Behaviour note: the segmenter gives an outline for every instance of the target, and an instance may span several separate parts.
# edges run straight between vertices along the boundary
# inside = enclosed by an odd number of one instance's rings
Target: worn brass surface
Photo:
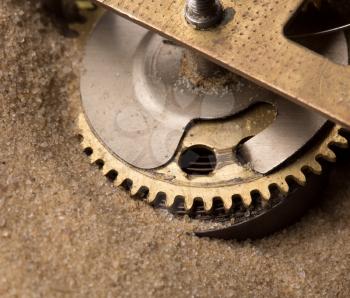
[[[81,94],[84,111],[90,125],[103,144],[112,152],[131,165],[144,169],[154,169],[164,165],[171,161],[186,130],[195,119],[218,119],[236,115],[258,102],[266,102],[272,104],[278,113],[273,124],[262,131],[253,132],[251,139],[244,144],[245,160],[256,171],[263,174],[269,172],[286,160],[306,144],[325,122],[325,117],[297,105],[219,67],[189,50],[185,50],[154,33],[147,30],[111,12],[106,12],[98,21],[86,44],[82,66],[84,70],[81,74]],[[332,35],[330,44],[322,37],[314,38],[312,47],[338,63],[344,64],[348,63],[348,48],[344,33],[339,32]],[[198,63],[198,58],[202,61],[199,69],[193,62]],[[274,147],[274,155],[270,154]]]
[[[218,28],[208,31],[198,31],[189,26],[184,19],[185,0],[154,0],[150,1],[140,0],[95,0],[99,3],[140,24],[158,32],[202,53],[209,58],[223,66],[294,101],[323,113],[327,117],[350,128],[350,67],[338,65],[315,53],[285,38],[283,34],[284,26],[303,2],[302,0],[290,0],[280,1],[264,0],[234,1],[226,0],[222,1],[226,9],[235,10],[234,18]]]
[[[133,196],[143,190],[148,190],[147,202],[152,203],[156,200],[158,194],[165,194],[167,207],[171,207],[179,196],[184,198],[184,205],[186,210],[190,210],[196,200],[202,200],[206,211],[210,211],[216,198],[221,199],[227,211],[233,206],[233,196],[239,196],[247,207],[252,203],[252,193],[258,192],[265,201],[271,199],[270,186],[275,185],[283,193],[289,193],[289,186],[286,179],[291,177],[302,186],[307,182],[303,170],[306,168],[319,175],[323,170],[317,159],[321,157],[332,162],[336,159],[334,152],[329,147],[330,143],[343,147],[347,147],[347,140],[338,134],[340,127],[336,126],[322,139],[300,157],[279,170],[265,176],[257,174],[248,169],[241,166],[236,162],[225,166],[223,159],[222,168],[217,168],[212,175],[203,177],[191,177],[184,174],[179,168],[176,157],[171,163],[157,170],[142,170],[129,165],[108,150],[100,141],[87,122],[84,114],[82,113],[78,122],[83,138],[82,144],[84,149],[89,148],[93,150],[90,158],[92,163],[104,161],[102,170],[105,175],[114,170],[118,174],[114,182],[116,186],[125,185],[126,181],[132,182],[130,191]],[[227,144],[223,140],[233,140],[232,130],[227,127],[223,129],[223,126],[240,126],[242,135],[248,134],[252,131],[247,130],[246,121],[251,122],[249,118],[245,117],[224,123],[204,123],[193,128],[184,139],[181,145],[183,149],[191,145],[200,143],[213,147],[217,146],[217,151],[221,151],[223,157],[233,155],[226,150],[233,143]],[[260,110],[253,112],[252,116],[256,117],[263,112]]]
[[[304,185],[306,178],[301,170],[308,168],[317,173],[321,173],[322,169],[316,158],[323,157],[331,161],[335,161],[335,155],[329,147],[329,143],[335,143],[340,146],[347,146],[347,140],[338,134],[339,126],[335,126],[329,133],[301,156],[281,169],[268,175],[261,175],[242,165],[234,159],[233,150],[239,141],[248,136],[254,135],[273,122],[275,115],[270,106],[265,104],[248,110],[239,116],[232,119],[197,123],[188,132],[180,144],[180,148],[173,160],[166,165],[155,170],[142,170],[128,164],[108,149],[101,141],[99,137],[87,121],[86,114],[82,112],[78,122],[83,138],[82,144],[84,148],[92,148],[91,162],[99,161],[99,165],[103,164],[103,173],[107,174],[115,170],[118,174],[114,183],[119,186],[127,181],[132,182],[131,191],[132,196],[142,189],[149,191],[147,199],[152,204],[159,193],[164,193],[167,198],[166,203],[168,207],[173,205],[176,197],[181,196],[185,198],[185,207],[188,211],[199,197],[204,203],[204,208],[208,211],[212,208],[214,198],[221,198],[227,211],[233,204],[232,195],[240,196],[245,205],[249,206],[252,201],[252,192],[258,191],[264,200],[269,200],[271,195],[269,187],[275,184],[284,194],[290,190],[285,178],[292,177],[299,183]],[[218,156],[218,163],[215,171],[208,176],[196,177],[187,176],[178,166],[179,155],[184,149],[197,144],[202,144],[215,150]],[[90,22],[81,28],[78,26],[82,43],[84,43],[94,21],[100,14],[97,10],[96,17],[92,17]]]

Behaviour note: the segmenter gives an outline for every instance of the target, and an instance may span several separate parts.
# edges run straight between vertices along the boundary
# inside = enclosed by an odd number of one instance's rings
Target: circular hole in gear
[[[181,154],[179,160],[179,165],[182,170],[186,173],[190,175],[199,175],[203,176],[208,175],[213,172],[216,167],[217,161],[214,151],[204,146],[196,145],[197,146],[192,146],[188,148],[183,152]]]

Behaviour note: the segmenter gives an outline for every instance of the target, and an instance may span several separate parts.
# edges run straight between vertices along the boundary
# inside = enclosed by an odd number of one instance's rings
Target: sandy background
[[[69,99],[71,91],[68,82],[77,82],[77,65],[71,57],[76,53],[75,40],[62,38],[60,29],[39,13],[36,1],[0,0],[0,297],[60,297],[65,296],[88,297],[209,297],[348,297],[350,293],[350,205],[349,160],[341,160],[331,178],[331,185],[325,191],[325,200],[299,223],[278,234],[260,241],[239,243],[235,242],[199,239],[188,234],[193,224],[176,220],[142,203],[131,200],[125,192],[114,188],[88,160],[82,153],[79,141],[75,136],[77,129],[74,123],[78,112],[78,103]]]

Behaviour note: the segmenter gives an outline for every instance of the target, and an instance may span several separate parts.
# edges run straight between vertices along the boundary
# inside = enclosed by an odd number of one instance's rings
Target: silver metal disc
[[[257,172],[264,174],[269,172],[281,164],[298,151],[315,135],[325,122],[324,118],[302,107],[285,100],[280,103],[278,111],[278,116],[275,122],[262,132],[245,143],[242,147],[241,153],[252,168]],[[307,45],[315,51],[323,55],[336,63],[343,65],[348,65],[349,60],[348,47],[344,32],[336,32],[328,36],[316,36],[298,40],[302,44]]]
[[[84,67],[81,79],[81,90],[83,107],[89,124],[101,141],[109,150],[129,164],[142,169],[152,169],[165,165],[173,157],[188,126],[195,119],[215,119],[235,115],[257,102],[267,102],[275,105],[278,114],[275,123],[243,145],[244,151],[253,169],[262,173],[266,173],[286,160],[310,140],[326,121],[320,116],[285,100],[247,81],[242,80],[218,90],[196,90],[186,82],[180,74],[181,60],[184,54],[184,49],[168,42],[161,37],[111,13],[106,13],[97,25],[88,42],[83,62]],[[329,55],[334,55],[342,63],[348,59],[345,37],[340,33],[336,47],[327,48]]]
[[[268,101],[273,97],[271,93],[247,82],[244,87],[241,82],[220,89],[206,90],[194,90],[180,74],[181,60],[184,54],[184,49],[168,42],[158,35],[150,32],[112,13],[106,13],[97,25],[87,45],[83,63],[84,68],[81,79],[81,90],[83,106],[89,123],[100,139],[109,149],[125,161],[134,166],[145,169],[157,168],[165,164],[172,158],[187,127],[193,119],[216,119],[233,115],[245,109],[258,101]]]

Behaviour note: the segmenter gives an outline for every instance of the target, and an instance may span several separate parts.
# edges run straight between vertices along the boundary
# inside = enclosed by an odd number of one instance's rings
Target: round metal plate
[[[196,90],[182,76],[180,72],[184,49],[142,28],[111,13],[107,13],[100,20],[87,44],[81,83],[81,90],[84,109],[92,129],[108,149],[129,164],[142,169],[153,169],[165,165],[172,159],[187,128],[194,119],[217,119],[234,115],[246,109],[256,102],[269,102],[276,106],[278,114],[275,122],[260,135],[254,137],[245,144],[245,156],[257,172],[266,173],[286,160],[312,138],[325,122],[323,118],[294,104],[290,103],[271,93],[243,79],[224,87],[210,90]],[[336,52],[338,59],[348,59],[342,50],[340,54]],[[340,36],[337,43],[345,43],[344,36]],[[278,154],[270,155],[270,148],[274,148]],[[332,46],[329,55],[335,55]]]

